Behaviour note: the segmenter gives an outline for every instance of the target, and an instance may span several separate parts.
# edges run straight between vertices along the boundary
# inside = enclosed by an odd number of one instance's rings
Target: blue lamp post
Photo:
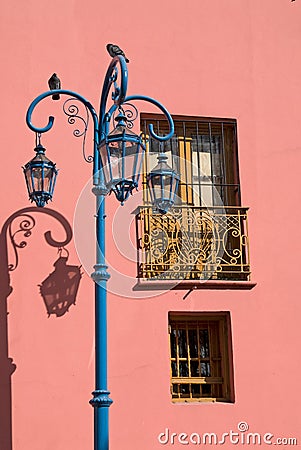
[[[38,207],[42,207],[52,198],[57,171],[55,165],[45,155],[45,150],[41,143],[41,136],[52,128],[54,123],[54,117],[50,116],[47,125],[43,127],[35,127],[32,122],[32,114],[38,104],[48,96],[68,95],[73,100],[81,102],[93,119],[93,182],[94,186],[92,190],[96,197],[96,236],[97,240],[96,261],[93,272],[91,276],[95,284],[95,389],[90,403],[94,408],[94,450],[107,450],[109,446],[109,435],[108,412],[112,401],[109,396],[107,381],[107,298],[106,282],[109,278],[105,258],[105,196],[112,191],[122,204],[137,187],[145,149],[141,136],[134,134],[130,129],[131,122],[126,115],[127,105],[136,100],[143,100],[156,106],[164,113],[169,124],[169,133],[164,136],[159,136],[155,133],[152,125],[149,126],[149,134],[155,139],[162,142],[171,138],[174,132],[174,127],[172,119],[169,113],[161,103],[149,97],[140,95],[126,96],[128,76],[126,61],[123,55],[118,55],[113,58],[106,73],[101,96],[99,117],[92,105],[83,97],[75,92],[63,89],[56,89],[45,92],[36,98],[30,105],[27,112],[26,121],[29,128],[36,133],[37,138],[36,151],[37,155],[23,167],[30,201],[35,201]],[[149,186],[156,191],[151,196],[163,214],[172,204],[177,185],[177,177],[164,161],[163,165],[156,167],[155,174],[149,176]],[[107,108],[107,98],[112,91],[112,105]],[[158,187],[168,185],[168,195],[166,190]],[[72,111],[77,111],[74,106]]]

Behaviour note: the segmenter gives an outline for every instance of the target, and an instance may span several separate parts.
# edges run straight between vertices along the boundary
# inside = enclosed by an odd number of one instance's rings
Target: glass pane
[[[142,165],[145,153],[142,147],[139,147],[139,151],[135,156],[135,158],[133,164],[133,173],[132,175],[138,180],[141,173]]]
[[[199,384],[191,384],[191,389],[192,397],[196,398],[200,397],[201,393],[201,388]]]
[[[211,396],[211,385],[209,384],[202,384],[202,393],[203,397],[210,396]]]
[[[170,340],[171,352],[171,356],[172,358],[176,358],[176,331],[177,330],[173,329],[170,334]]]
[[[200,168],[200,172],[201,180],[202,178],[206,183],[206,178],[204,179],[204,177],[207,177],[211,180],[212,174],[211,160],[210,153],[201,152],[200,154],[199,152]],[[196,155],[193,156],[196,157]]]
[[[110,159],[110,167],[107,169],[112,172],[111,173],[112,181],[115,180],[120,180],[122,177],[122,161],[117,153],[113,153],[115,154],[111,154]]]
[[[189,343],[190,358],[197,358],[198,356],[198,349],[197,334],[197,330],[195,329],[188,331]]]
[[[122,160],[121,165],[123,164],[124,167],[123,178],[130,179],[132,179],[133,175],[137,174],[137,159],[136,155],[132,155],[129,155],[123,158],[123,162]]]
[[[184,329],[178,329],[178,345],[179,357],[182,358],[186,358],[187,356],[187,347],[186,334],[186,330]]]
[[[180,373],[179,376],[182,377],[189,377],[188,362],[184,361],[180,361],[179,365],[179,369]]]
[[[201,206],[213,206],[214,204],[214,200],[213,195],[214,191],[211,184],[210,185],[210,181],[208,185],[209,178],[208,180],[207,178],[206,184],[202,185],[201,198]],[[218,205],[219,203],[217,198],[217,200],[216,199]]]
[[[201,358],[205,358],[209,357],[209,343],[208,330],[206,329],[201,329],[200,331],[199,329],[200,347],[200,356]]]
[[[172,387],[172,397],[174,398],[178,398],[180,391],[180,385],[178,384],[173,384]]]
[[[191,385],[187,384],[180,384],[180,387],[181,397],[184,398],[190,397],[190,393],[189,386]]]
[[[107,148],[105,144],[103,145],[102,145],[99,151],[100,151],[101,161],[103,166],[103,170],[104,180],[106,184],[110,181],[110,173],[108,161]]]
[[[172,361],[171,364],[172,373],[172,377],[178,377],[177,365],[175,361]]]
[[[25,172],[26,179],[28,188],[29,189],[29,193],[31,193],[33,189],[31,175],[31,170],[29,169],[28,168]]]
[[[156,199],[162,198],[163,192],[162,193],[161,182],[161,177],[158,175],[152,177],[152,184],[154,196],[155,200]]]
[[[49,192],[51,185],[51,181],[53,172],[52,169],[44,167],[44,185],[43,190],[47,192]]]
[[[208,362],[204,363],[201,363],[201,376],[203,377],[207,377],[211,376],[210,363]]]
[[[165,175],[163,179],[163,198],[169,200],[171,195],[172,185],[173,178],[171,176],[167,176]]]
[[[196,377],[200,376],[199,366],[199,362],[197,361],[191,361],[190,363],[191,371],[191,375],[192,377]]]
[[[33,183],[33,187],[35,191],[42,191],[43,189],[42,170],[42,168],[40,167],[35,167],[37,168],[32,168]]]

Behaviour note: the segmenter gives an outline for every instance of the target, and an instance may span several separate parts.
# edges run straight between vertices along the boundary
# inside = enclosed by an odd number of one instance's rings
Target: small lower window
[[[205,313],[195,312],[193,313],[169,313],[170,354],[171,368],[171,389],[172,401],[177,402],[206,401],[234,402],[233,387],[233,373],[230,316],[229,312]]]

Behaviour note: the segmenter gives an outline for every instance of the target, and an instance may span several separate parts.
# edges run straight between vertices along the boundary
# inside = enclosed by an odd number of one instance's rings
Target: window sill
[[[157,290],[192,290],[202,289],[213,290],[250,290],[254,288],[257,284],[256,282],[248,281],[236,281],[228,280],[230,281],[218,280],[182,280],[178,282],[176,281],[155,280],[151,280],[140,279],[137,283],[133,288],[134,291]]]
[[[203,398],[179,399],[172,399],[172,403],[175,404],[179,405],[188,404],[193,404],[212,403],[235,403],[231,400],[227,399],[220,399],[209,397],[203,397]]]

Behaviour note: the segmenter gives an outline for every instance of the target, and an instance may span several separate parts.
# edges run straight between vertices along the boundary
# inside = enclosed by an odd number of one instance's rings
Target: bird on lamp
[[[124,56],[126,62],[129,63],[129,61],[125,55],[125,54],[122,49],[118,46],[114,44],[107,44],[106,46],[107,50],[110,55],[110,56],[114,58],[115,56],[120,55]]]
[[[60,80],[57,75],[58,74],[54,73],[53,74],[48,81],[48,83],[50,90],[61,89],[61,84]],[[52,97],[53,100],[58,100],[60,99],[60,95],[59,94],[56,94],[52,95]]]

